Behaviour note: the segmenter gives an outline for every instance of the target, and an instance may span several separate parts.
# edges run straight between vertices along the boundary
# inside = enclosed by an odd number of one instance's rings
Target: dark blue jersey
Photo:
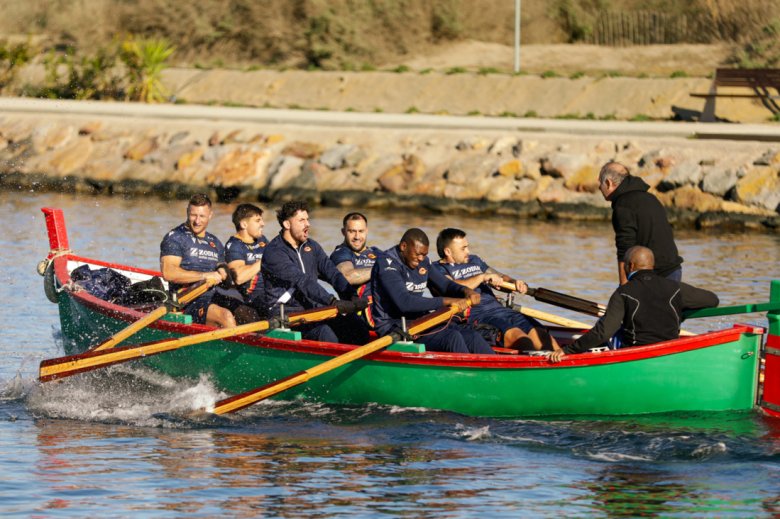
[[[469,261],[461,264],[455,264],[439,262],[433,264],[433,269],[457,281],[468,279],[476,275],[483,274],[490,268],[480,257],[474,255],[469,255]],[[503,305],[497,300],[491,287],[484,282],[477,286],[476,291],[480,293],[481,299],[479,305],[471,308],[470,316],[477,318],[483,312],[488,311],[492,308],[503,308]]]
[[[244,261],[246,265],[251,265],[261,260],[268,242],[267,238],[261,235],[258,239],[250,243],[245,243],[239,236],[235,235],[229,238],[225,246],[225,257],[227,263],[239,260]],[[252,302],[262,297],[263,288],[262,275],[258,271],[258,274],[248,281],[239,286],[239,290],[242,294],[247,302]]]
[[[308,240],[296,248],[285,241],[280,233],[268,245],[263,256],[262,272],[264,287],[264,309],[275,312],[275,308],[283,303],[289,312],[329,305],[334,296],[318,283],[318,278],[328,282],[339,293],[351,296],[356,295],[355,290],[338,270],[319,244],[313,240]]]
[[[187,224],[183,223],[172,230],[164,237],[160,245],[160,257],[173,256],[181,258],[180,267],[188,271],[205,272],[214,272],[219,263],[224,261],[224,247],[221,241],[213,234],[206,232],[203,237],[198,237],[192,232]],[[170,283],[171,290],[178,290],[182,285]]]
[[[379,248],[371,246],[365,248],[360,252],[356,252],[343,243],[336,247],[330,256],[331,261],[337,266],[344,262],[351,262],[355,269],[371,269],[375,263],[377,258],[382,252]],[[370,294],[370,285],[368,282],[356,288],[359,296],[367,298]],[[340,297],[345,297],[341,293]]]
[[[372,301],[368,314],[369,321],[380,334],[384,335],[400,324],[401,316],[406,317],[408,324],[429,312],[440,308],[444,305],[442,297],[425,297],[423,293],[427,287],[438,293],[453,297],[465,297],[465,291],[463,287],[446,278],[440,271],[431,269],[431,263],[427,257],[414,270],[407,266],[401,258],[399,246],[395,246],[382,254],[377,260],[372,269],[371,280]]]

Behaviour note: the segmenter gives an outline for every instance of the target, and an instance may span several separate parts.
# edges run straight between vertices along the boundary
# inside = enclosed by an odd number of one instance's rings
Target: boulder
[[[778,171],[773,167],[763,166],[759,166],[750,169],[746,172],[745,176],[738,180],[735,190],[737,201],[748,205],[752,205],[775,211],[780,211],[780,180],[778,177]]]
[[[722,205],[722,199],[711,194],[702,192],[699,188],[690,185],[686,185],[669,192],[671,205],[676,208],[689,210],[700,213],[720,210]]]
[[[456,144],[455,148],[460,151],[481,150],[485,149],[489,147],[490,143],[487,139],[480,137],[470,137],[465,139],[461,140]]]
[[[506,136],[498,139],[491,144],[488,149],[488,153],[504,158],[512,157],[516,158],[519,157],[523,149],[523,142],[516,137]]]
[[[303,159],[312,159],[316,158],[321,154],[322,150],[319,144],[310,142],[295,141],[285,146],[281,153],[283,155],[297,157]]]
[[[202,146],[198,146],[194,148],[181,154],[175,162],[175,170],[181,170],[186,169],[202,159],[203,155],[204,157],[205,150]]]
[[[359,147],[353,144],[338,144],[324,152],[320,157],[319,162],[332,170],[339,169],[346,167],[356,167],[366,156],[365,152]]]
[[[74,127],[70,125],[61,126],[46,124],[48,125],[38,126],[32,133],[32,141],[33,149],[36,153],[40,154],[50,150],[54,150],[66,146],[72,139],[76,137],[78,133]]]
[[[499,166],[497,172],[500,176],[513,179],[516,178],[522,178],[523,174],[523,166],[522,162],[518,159],[513,159],[503,163]]]
[[[705,192],[718,196],[723,197],[736,185],[738,178],[737,168],[716,165],[704,173],[700,188]]]
[[[158,149],[159,145],[158,137],[156,136],[145,138],[137,142],[128,149],[124,154],[124,158],[131,160],[140,161],[149,154]]]
[[[268,187],[270,192],[274,192],[293,184],[297,176],[301,174],[302,167],[305,161],[301,157],[286,155],[282,155],[273,160],[269,168],[269,179]]]
[[[55,173],[60,176],[66,176],[81,168],[86,164],[90,157],[93,147],[92,141],[87,137],[80,137],[71,144],[53,155],[49,162]]]
[[[664,190],[669,190],[680,186],[691,185],[698,185],[703,176],[702,168],[698,162],[693,160],[683,160],[671,165],[668,173],[658,185],[659,189]]]
[[[540,165],[542,174],[556,178],[563,178],[565,188],[575,191],[593,192],[598,189],[598,171],[591,160],[587,155],[578,153],[554,152],[541,159]]]
[[[270,152],[266,150],[244,150],[240,148],[236,148],[221,157],[214,169],[206,178],[207,184],[224,187],[241,186],[251,186],[259,189],[265,187],[269,177]]]
[[[450,185],[466,186],[473,185],[477,181],[491,177],[498,169],[500,159],[490,155],[476,154],[452,161],[447,168],[444,177]],[[477,194],[477,199],[482,194]]]
[[[393,166],[382,174],[377,180],[381,188],[386,191],[393,193],[407,192],[413,183],[422,179],[425,173],[425,166],[420,158],[415,155],[411,154],[402,155],[402,162]]]
[[[764,166],[771,166],[780,164],[780,151],[776,150],[768,150],[758,158],[754,160],[753,165]]]
[[[103,127],[103,122],[99,120],[91,121],[80,126],[78,132],[79,135],[92,135],[100,131]]]

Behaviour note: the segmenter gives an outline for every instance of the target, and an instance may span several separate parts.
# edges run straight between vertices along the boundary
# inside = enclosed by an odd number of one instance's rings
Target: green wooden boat
[[[359,405],[370,403],[406,407],[437,409],[484,417],[513,417],[579,415],[617,415],[690,411],[747,410],[760,407],[769,414],[780,414],[780,281],[772,281],[770,301],[762,311],[769,310],[769,341],[763,328],[743,325],[652,345],[568,356],[558,364],[550,364],[545,357],[520,355],[469,355],[413,351],[403,347],[386,349],[322,375],[277,397],[285,399],[302,398],[334,404]],[[349,351],[355,346],[282,338],[269,333],[244,335],[186,347],[135,361],[174,377],[197,377],[206,373],[219,389],[235,395],[280,379]],[[57,302],[67,355],[79,354],[144,316],[142,311],[115,305],[73,288],[69,273],[81,264],[116,269],[137,282],[160,273],[83,257],[70,252],[62,210],[45,208],[45,213],[51,250],[45,281],[48,296]],[[210,327],[160,319],[123,343],[137,344],[206,332]],[[565,341],[583,330],[559,330],[559,340]],[[765,373],[761,359],[767,357]]]

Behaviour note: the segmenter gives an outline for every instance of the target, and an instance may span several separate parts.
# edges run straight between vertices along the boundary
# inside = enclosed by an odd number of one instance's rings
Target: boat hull
[[[755,407],[761,334],[737,327],[701,337],[671,341],[679,346],[648,355],[654,346],[579,356],[590,362],[550,364],[542,359],[511,357],[477,356],[465,361],[461,355],[384,352],[349,364],[280,395],[284,399],[299,397],[333,404],[360,405],[368,403],[447,410],[469,415],[493,417],[514,417],[564,415],[616,415],[689,411],[747,410]],[[196,345],[137,361],[171,376],[194,378],[207,374],[218,388],[230,394],[247,391],[313,366],[343,352],[344,345],[325,345],[308,341],[290,341],[253,336]],[[59,303],[62,328],[68,354],[78,353],[127,325],[126,321],[89,301],[91,296],[62,292]],[[171,330],[168,322],[142,330],[128,345],[184,335]]]

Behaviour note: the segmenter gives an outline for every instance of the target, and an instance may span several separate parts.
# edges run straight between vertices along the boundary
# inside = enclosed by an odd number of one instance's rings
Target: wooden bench
[[[776,101],[780,100],[780,69],[728,69],[718,68],[708,93],[691,93],[690,96],[707,98],[700,121],[705,122],[715,122],[715,99],[719,97],[742,98],[758,98],[762,104],[776,116],[780,115],[780,104]],[[717,87],[740,88],[750,88],[753,93],[717,93]]]

